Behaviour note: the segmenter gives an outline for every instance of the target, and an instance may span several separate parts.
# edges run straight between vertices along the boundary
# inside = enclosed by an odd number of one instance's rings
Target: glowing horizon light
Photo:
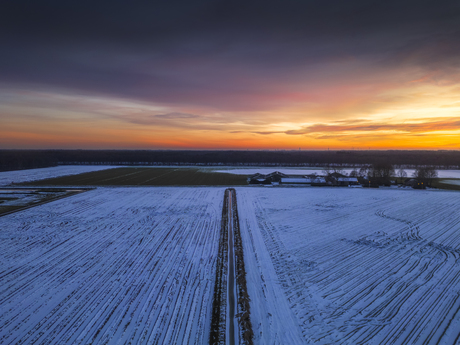
[[[302,84],[295,79],[290,86],[287,79],[282,86],[265,87],[270,94],[261,96],[258,91],[239,96],[248,105],[242,106],[228,105],[229,95],[220,95],[221,108],[209,104],[215,102],[212,95],[207,98],[202,95],[199,104],[178,100],[173,103],[143,100],[80,92],[39,89],[28,86],[14,88],[0,87],[0,144],[2,148],[13,148],[170,149],[299,149],[348,149],[352,147],[366,149],[460,149],[460,103],[458,99],[460,84],[456,82],[457,75],[453,75],[451,83],[436,83],[428,78],[421,78],[417,82],[409,81],[389,82],[389,75],[380,83],[373,81],[369,84],[368,76],[358,74],[354,83],[346,83],[342,80],[322,82],[315,89],[311,83]],[[395,80],[400,79],[402,71],[398,69],[390,73]],[[297,92],[286,93],[285,88],[299,87]],[[407,72],[407,80],[414,74]]]

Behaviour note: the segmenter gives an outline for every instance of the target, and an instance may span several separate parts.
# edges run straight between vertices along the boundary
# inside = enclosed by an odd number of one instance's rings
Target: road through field
[[[235,268],[234,261],[235,257],[234,250],[233,227],[232,199],[232,192],[229,192],[228,197],[228,262],[228,319],[228,327],[227,338],[228,344],[233,345],[235,344],[235,306],[236,302],[235,291]]]
[[[243,248],[238,216],[236,192],[234,188],[230,188],[225,191],[223,203],[221,229],[219,243],[219,253],[216,262],[216,272],[215,287],[213,301],[213,308],[210,339],[209,343],[213,345],[235,344],[248,345],[253,345],[253,332],[250,317],[249,295],[247,290],[246,277]]]

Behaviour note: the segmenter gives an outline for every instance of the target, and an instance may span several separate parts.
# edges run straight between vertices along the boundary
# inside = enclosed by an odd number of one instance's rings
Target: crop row
[[[280,300],[288,304],[301,337],[294,339],[295,335],[282,333],[272,325],[265,325],[271,318],[264,319],[254,308],[267,311],[276,309],[268,285],[262,285],[267,295],[254,296],[256,300],[251,306],[254,324],[259,323],[259,331],[273,332],[284,341],[289,337],[289,343],[315,342],[353,344],[369,344],[456,343],[459,335],[460,300],[458,287],[460,283],[460,215],[457,210],[460,196],[454,192],[382,191],[344,189],[327,192],[313,188],[307,192],[301,189],[253,190],[240,189],[240,199],[246,199],[244,209],[240,208],[240,217],[248,243],[247,248],[257,263],[259,257],[269,258],[270,263],[259,263],[260,281],[268,280],[281,288],[271,292]],[[286,321],[279,321],[292,326],[290,315],[286,311]],[[263,240],[264,246],[257,245],[258,240]]]
[[[147,343],[207,343],[210,334],[211,314],[222,200],[222,189],[169,189],[165,188],[147,189],[117,189],[98,189],[2,218],[0,247],[1,271],[0,302],[2,306],[0,332],[0,343],[70,344]]]

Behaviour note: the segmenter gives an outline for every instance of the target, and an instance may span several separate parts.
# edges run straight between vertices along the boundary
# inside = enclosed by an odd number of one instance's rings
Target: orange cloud
[[[347,132],[360,132],[364,131],[368,132],[383,131],[390,131],[410,133],[422,133],[440,131],[453,131],[460,130],[460,119],[456,118],[439,121],[432,121],[417,123],[399,123],[395,124],[381,123],[368,123],[364,122],[360,124],[345,125],[323,124],[317,124],[300,128],[296,130],[290,130],[283,132],[289,135],[302,135],[314,133]]]

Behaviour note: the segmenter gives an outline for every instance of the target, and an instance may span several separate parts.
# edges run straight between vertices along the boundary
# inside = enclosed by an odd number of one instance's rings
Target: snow
[[[438,178],[460,178],[460,170],[437,170],[438,174]],[[406,172],[408,177],[412,177],[415,171],[414,169],[405,169]]]
[[[25,206],[30,205],[34,203],[42,201],[49,197],[54,197],[63,196],[67,193],[65,191],[51,192],[45,192],[33,189],[24,189],[22,188],[17,190],[10,190],[0,189],[0,199],[1,201],[0,208],[3,208],[5,206]]]
[[[433,343],[454,344],[460,328],[460,215],[458,211],[460,193],[449,191],[384,190],[325,188],[313,188],[306,189],[285,189],[237,188],[239,217],[245,252],[248,288],[251,299],[251,319],[257,344],[300,344],[316,342],[320,344],[412,344]]]
[[[440,182],[453,185],[460,185],[460,180],[453,180],[445,179],[447,180],[443,180]]]
[[[255,344],[454,344],[460,330],[460,193],[453,191],[399,189],[305,188],[272,188],[238,187],[237,192],[238,208]],[[99,188],[0,218],[0,343],[75,344],[103,343],[206,344],[209,338],[224,188],[210,187],[140,187],[136,188]]]
[[[4,172],[0,172],[0,186],[4,186],[13,183],[19,183],[39,180],[44,179],[77,174],[96,171],[115,168],[118,166],[83,166],[79,165],[75,166],[65,165],[67,166],[61,166],[46,168],[10,171]]]
[[[267,174],[276,171],[289,175],[307,175],[316,173],[318,175],[324,175],[324,170],[321,168],[291,168],[275,167],[269,168],[263,167],[261,168],[239,168],[218,170],[214,172],[228,173],[240,175],[252,175],[256,173]],[[439,178],[460,178],[460,170],[437,170]],[[408,177],[411,177],[415,171],[415,169],[405,169]],[[349,174],[353,169],[348,168],[342,170],[346,173]]]
[[[0,172],[0,186],[4,186],[13,183],[17,183],[26,182],[50,178],[96,171],[115,168],[119,166],[85,166],[81,165],[71,166],[62,166],[47,168]],[[221,170],[208,169],[202,168],[203,171],[228,173],[242,175],[251,175],[257,173],[268,174],[276,170],[288,175],[307,175],[311,174],[324,175],[323,169],[309,168],[287,168],[279,167],[265,168],[232,168]],[[438,170],[438,178],[460,178],[460,170]],[[415,170],[413,169],[406,169],[407,176],[411,177]],[[353,169],[344,169],[345,172],[349,174]],[[161,169],[162,167],[145,166],[145,167]]]
[[[223,195],[224,188],[101,188],[39,206],[0,218],[0,263],[1,279],[0,344],[28,343],[41,344],[86,344],[93,343],[122,344],[126,343],[201,344],[207,343],[210,330],[211,312]]]

